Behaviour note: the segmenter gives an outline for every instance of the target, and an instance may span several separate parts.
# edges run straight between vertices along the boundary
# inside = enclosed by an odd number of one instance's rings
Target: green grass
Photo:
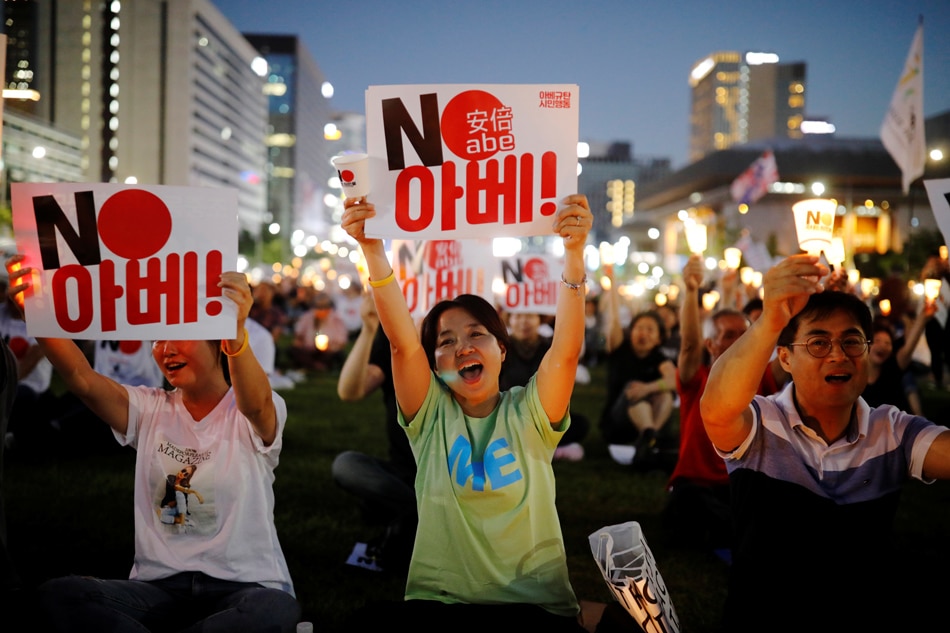
[[[316,630],[339,632],[344,615],[367,600],[402,598],[403,580],[344,565],[353,543],[375,536],[375,528],[363,524],[352,498],[334,486],[329,467],[336,453],[349,448],[385,456],[382,403],[377,395],[354,405],[340,402],[335,392],[335,375],[323,375],[282,393],[290,411],[276,483],[276,523],[306,620],[317,622]],[[66,450],[40,457],[8,452],[3,480],[10,550],[27,590],[20,604],[29,609],[31,589],[48,578],[73,573],[110,577],[127,577],[133,557],[132,486],[134,455],[130,450],[106,455],[79,454]],[[554,463],[558,484],[558,505],[575,591],[580,599],[607,602],[612,599],[591,557],[587,536],[602,526],[633,520],[640,522],[667,585],[684,631],[698,633],[716,630],[725,593],[727,566],[710,552],[672,550],[664,541],[658,517],[664,502],[664,474],[637,474],[612,462],[596,428],[603,392],[603,373],[597,369],[591,385],[577,385],[573,406],[595,422],[586,443],[587,458],[579,463]],[[907,601],[924,603],[948,595],[950,581],[942,571],[950,567],[950,481],[927,486],[914,482],[906,489],[897,523],[898,540],[910,563],[913,574],[894,583]],[[944,422],[950,409],[950,393],[923,391],[927,412]],[[840,539],[845,547],[847,535],[823,533],[818,524],[812,537]]]

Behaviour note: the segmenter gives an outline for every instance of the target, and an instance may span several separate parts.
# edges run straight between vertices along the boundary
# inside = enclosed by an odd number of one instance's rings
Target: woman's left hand
[[[555,216],[553,228],[555,232],[564,239],[565,249],[583,249],[586,244],[588,235],[593,226],[593,217],[586,196],[579,194],[575,194],[564,198],[563,205]]]
[[[253,298],[247,278],[243,273],[232,271],[228,271],[221,274],[221,277],[217,287],[222,288],[224,296],[232,300],[237,305],[237,316],[239,322],[246,320],[253,304]]]

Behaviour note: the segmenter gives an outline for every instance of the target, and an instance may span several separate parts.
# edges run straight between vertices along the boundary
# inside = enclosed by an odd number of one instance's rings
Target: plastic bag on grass
[[[588,536],[593,557],[611,592],[618,601],[635,620],[645,633],[679,633],[680,625],[666,586],[657,568],[655,560],[638,523],[632,522],[603,527]]]

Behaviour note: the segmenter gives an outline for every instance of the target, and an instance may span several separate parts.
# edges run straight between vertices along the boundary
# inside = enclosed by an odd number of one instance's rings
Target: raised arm
[[[254,301],[245,274],[232,271],[223,273],[218,285],[223,291],[223,295],[233,301],[237,306],[237,339],[222,342],[222,348],[227,357],[232,387],[238,408],[250,422],[255,431],[266,445],[273,443],[277,435],[277,420],[270,381],[248,343],[248,335],[245,324]]]
[[[704,339],[702,332],[702,316],[700,308],[699,289],[702,284],[704,273],[701,255],[692,254],[683,269],[684,290],[680,312],[680,333],[681,341],[677,364],[677,369],[681,382],[689,382],[695,375],[703,361]]]
[[[85,355],[72,339],[38,338],[39,346],[64,381],[66,387],[99,417],[119,433],[125,434],[128,426],[129,400],[126,389],[114,381],[94,371]],[[22,267],[23,255],[16,255],[7,260],[6,265],[9,275],[8,295],[17,306],[21,305],[16,296],[30,288],[34,268]]]
[[[393,269],[386,255],[382,240],[365,236],[365,221],[375,215],[375,207],[364,198],[352,198],[345,201],[345,210],[342,220],[343,229],[359,243],[367,264],[371,288],[380,322],[390,342],[392,354],[394,387],[398,406],[404,417],[411,421],[419,410],[425,398],[429,385],[429,379],[419,379],[431,371],[415,325],[399,285],[395,280]]]
[[[537,382],[541,403],[551,423],[560,421],[568,409],[575,381],[577,364],[581,354],[585,331],[584,307],[586,295],[586,278],[583,252],[593,221],[586,196],[576,194],[566,197],[554,220],[554,231],[563,239],[565,252],[563,273],[557,304],[552,345],[543,357],[537,373]]]
[[[910,366],[913,356],[915,350],[928,320],[933,317],[937,310],[937,305],[935,301],[930,301],[925,299],[924,304],[917,312],[909,328],[907,328],[902,347],[897,351],[896,360],[901,370],[905,370]]]
[[[607,266],[605,270],[607,279],[609,283],[606,294],[607,307],[606,312],[605,335],[605,349],[608,354],[614,350],[622,344],[624,335],[623,326],[620,321],[620,313],[619,308],[620,298],[618,289],[614,279],[612,266]]]
[[[382,384],[385,378],[383,370],[375,365],[369,363],[373,342],[379,327],[379,317],[376,311],[372,292],[364,292],[360,310],[362,325],[358,336],[346,358],[340,373],[337,390],[341,400],[350,402],[360,400],[370,394]]]
[[[827,271],[826,267],[818,263],[818,258],[810,255],[793,255],[771,268],[764,277],[764,305],[762,314],[745,333],[728,348],[711,367],[710,374],[701,402],[701,414],[709,438],[716,447],[724,451],[731,451],[738,447],[748,435],[752,424],[752,416],[749,406],[756,392],[782,330],[806,304],[810,295],[821,291],[819,280]]]

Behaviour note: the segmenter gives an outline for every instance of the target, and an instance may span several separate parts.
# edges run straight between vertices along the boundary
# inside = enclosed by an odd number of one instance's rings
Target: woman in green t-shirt
[[[400,423],[406,430],[418,467],[416,482],[419,524],[403,603],[371,604],[353,616],[353,630],[402,623],[415,628],[422,623],[434,630],[481,627],[496,631],[531,622],[554,631],[580,631],[577,601],[569,581],[564,547],[555,504],[555,485],[551,460],[560,438],[570,424],[569,405],[584,337],[586,280],[583,252],[593,219],[585,196],[568,196],[553,219],[553,232],[563,239],[565,254],[552,343],[534,377],[524,386],[500,391],[499,374],[510,345],[507,330],[494,306],[478,296],[462,295],[434,306],[417,331],[380,239],[368,238],[364,232],[365,221],[375,215],[375,207],[364,198],[346,200],[342,227],[359,243],[365,257],[379,318],[392,346],[393,374]]]

